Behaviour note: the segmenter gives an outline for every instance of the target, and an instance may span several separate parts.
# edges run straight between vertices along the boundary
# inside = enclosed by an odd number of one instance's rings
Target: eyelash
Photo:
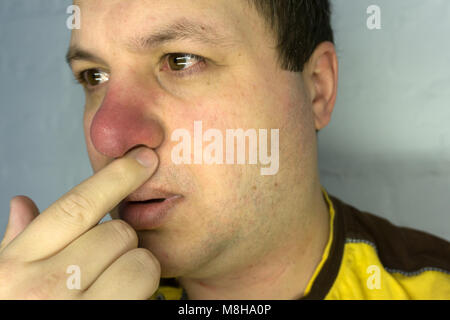
[[[172,74],[180,78],[187,77],[199,72],[205,67],[206,63],[206,59],[203,57],[198,55],[187,53],[167,53],[162,56],[161,61],[163,65],[160,71],[167,71]],[[179,55],[188,57],[193,58],[200,61],[185,69],[175,71],[170,69],[168,66],[169,62],[168,63],[168,58],[174,55]],[[75,80],[82,85],[89,88],[89,85],[85,79],[85,72],[92,71],[105,72],[97,68],[86,69],[81,71],[75,75]],[[100,84],[91,87],[98,87]]]

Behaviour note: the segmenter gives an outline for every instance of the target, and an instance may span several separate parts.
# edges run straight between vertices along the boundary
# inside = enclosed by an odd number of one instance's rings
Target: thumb
[[[0,245],[0,249],[3,249],[5,247],[19,234],[39,215],[39,210],[35,203],[29,197],[20,195],[13,197],[10,201],[10,211],[8,225],[7,225],[4,237]]]

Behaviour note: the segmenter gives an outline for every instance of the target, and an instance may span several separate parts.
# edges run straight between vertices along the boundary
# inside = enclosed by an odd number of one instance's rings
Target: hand
[[[133,192],[153,175],[158,165],[158,159],[155,152],[147,148],[139,148],[133,150],[123,157],[114,161],[97,173],[72,189],[40,214],[32,200],[24,196],[18,196],[11,199],[10,219],[3,239],[0,245],[0,299],[148,299],[158,288],[160,276],[160,264],[151,252],[143,248],[138,248],[138,238],[136,232],[128,224],[121,220],[113,220],[97,225],[100,220],[123,199]],[[66,272],[71,264],[79,267],[81,278],[80,289],[68,288],[67,279],[72,275]],[[136,160],[137,153],[146,159],[149,164],[146,168]]]

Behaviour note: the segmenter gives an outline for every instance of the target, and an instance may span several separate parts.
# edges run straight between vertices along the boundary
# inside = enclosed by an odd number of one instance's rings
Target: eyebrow
[[[100,63],[105,64],[105,63],[101,58],[90,52],[86,50],[82,49],[76,45],[71,45],[73,46],[70,46],[68,51],[66,54],[66,61],[71,67],[72,61],[77,60],[87,60]]]
[[[132,38],[125,44],[127,48],[133,51],[142,51],[149,50],[170,42],[181,40],[188,40],[201,43],[212,46],[218,46],[226,48],[232,47],[236,44],[236,40],[232,39],[229,35],[219,33],[215,28],[207,24],[192,21],[182,17],[174,22],[158,28],[149,34]],[[75,60],[87,60],[104,63],[102,59],[92,53],[82,49],[76,45],[71,45],[66,55],[66,60],[69,65]]]

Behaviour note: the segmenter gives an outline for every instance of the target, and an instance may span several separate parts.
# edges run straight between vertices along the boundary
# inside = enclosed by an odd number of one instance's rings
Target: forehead
[[[149,33],[164,27],[170,26],[177,22],[182,21],[188,22],[200,32],[203,28],[204,34],[208,33],[210,38],[229,37],[241,42],[247,42],[255,38],[257,32],[261,31],[258,36],[265,36],[262,26],[262,18],[248,6],[247,2],[243,0],[154,0],[75,0],[74,4],[79,6],[81,10],[81,29],[73,30],[71,43],[94,44],[105,40],[119,44],[125,44],[136,39],[143,38]]]

